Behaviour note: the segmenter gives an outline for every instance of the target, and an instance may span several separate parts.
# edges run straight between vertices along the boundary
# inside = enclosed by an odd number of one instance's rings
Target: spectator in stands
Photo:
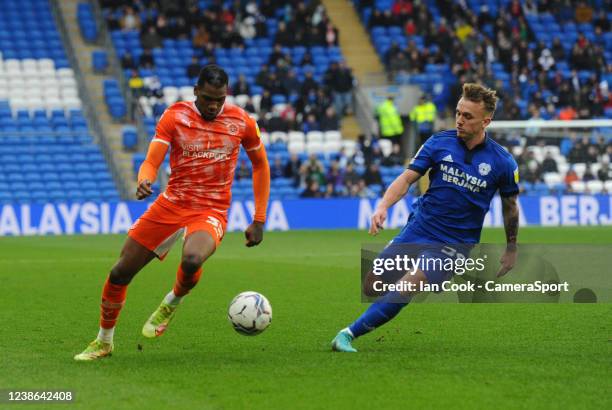
[[[142,54],[139,58],[139,66],[140,68],[149,69],[153,69],[155,65],[154,60],[154,58],[151,49],[145,48],[147,49],[144,49]]]
[[[555,61],[563,61],[565,58],[565,50],[562,43],[561,42],[560,38],[556,37],[555,37],[552,44],[551,51],[552,56]]]
[[[521,177],[525,182],[534,183],[542,181],[542,172],[538,163],[535,159],[530,161],[529,161],[521,176]]]
[[[286,178],[293,179],[294,183],[293,186],[295,187],[299,186],[300,182],[300,177],[301,161],[296,153],[291,153],[289,159],[285,165],[284,172],[284,177]]]
[[[138,30],[140,29],[141,23],[140,16],[136,12],[133,7],[128,6],[124,7],[123,16],[120,21],[121,29],[125,31]]]
[[[362,177],[356,185],[351,186],[350,196],[355,197],[364,198],[368,198],[373,199],[377,197],[376,193],[373,192],[367,185],[364,179]]]
[[[303,133],[307,133],[311,131],[321,131],[320,126],[317,120],[315,115],[312,113],[307,115],[306,119],[307,120],[303,122],[302,128]]]
[[[336,111],[339,115],[349,114],[352,113],[352,91],[354,84],[354,78],[350,68],[347,67],[343,60],[339,62],[333,62],[330,66],[325,75],[325,83],[334,92],[334,104]]]
[[[151,75],[143,78],[144,92],[147,97],[151,97],[162,98],[163,96],[163,92],[161,83],[159,79],[156,75]]]
[[[141,35],[141,44],[144,49],[149,49],[158,48],[162,46],[162,38],[157,31],[156,26],[152,25],[147,28],[147,31]]]
[[[571,192],[571,187],[572,183],[580,180],[580,179],[577,174],[573,168],[570,168],[566,174],[564,181],[569,191],[570,190]]]
[[[596,163],[598,160],[599,152],[597,147],[593,145],[589,144],[587,148],[586,159],[585,163],[586,162],[590,164],[592,163]]]
[[[555,67],[555,60],[551,52],[548,48],[544,48],[541,53],[539,58],[538,59],[538,65],[542,71],[547,72]]]
[[[367,168],[364,174],[363,178],[367,186],[374,185],[383,185],[383,182],[379,167],[379,166],[376,162],[372,162]]]
[[[410,113],[410,121],[415,124],[422,141],[433,133],[433,128],[437,115],[437,108],[429,98],[427,95],[423,94],[420,98],[418,103]]]
[[[236,171],[235,176],[236,180],[246,179],[250,179],[251,177],[251,170],[246,160],[242,159],[239,163],[238,167]]]
[[[568,155],[568,160],[571,164],[578,163],[582,163],[586,162],[586,149],[583,145],[581,141],[576,141],[570,151]]]
[[[129,51],[126,51],[121,58],[121,65],[122,69],[127,70],[127,69],[131,70],[136,68],[136,63],[132,55]]]
[[[582,179],[584,182],[588,182],[596,179],[596,177],[593,172],[590,163],[587,163],[585,171],[583,175]]]
[[[237,81],[231,86],[231,90],[233,95],[250,95],[250,87],[247,81],[245,76],[241,73]]]
[[[552,156],[550,152],[547,152],[545,158],[542,163],[541,168],[542,173],[554,172],[558,172],[557,162],[555,160]]]
[[[285,22],[281,21],[278,25],[278,29],[275,36],[275,44],[286,47],[293,46],[292,34],[287,29]]]
[[[264,88],[260,102],[260,113],[266,113],[271,111],[272,109],[272,100],[271,95],[269,90]]]
[[[286,60],[287,58],[286,54],[282,51],[282,47],[280,43],[276,43],[272,52],[269,57],[268,64],[271,66],[276,66],[279,60]]]
[[[305,198],[321,198],[323,195],[320,190],[320,185],[318,181],[316,180],[312,180],[308,182],[307,187],[301,194],[300,197]]]
[[[325,192],[323,193],[323,197],[326,198],[334,198],[338,196],[338,192],[337,192],[334,184],[330,183],[328,183],[325,188]]]
[[[191,79],[197,78],[200,72],[201,68],[198,57],[194,55],[191,59],[191,63],[187,66],[186,73],[187,77]]]
[[[248,100],[246,102],[244,107],[243,108],[249,113],[254,114],[256,113],[256,109],[253,102],[252,98],[249,96]]]
[[[286,93],[290,96],[299,96],[301,88],[301,84],[299,80],[296,75],[295,71],[293,69],[289,69],[285,77],[281,81],[282,86]]]
[[[393,144],[391,153],[388,156],[384,157],[381,163],[384,166],[392,167],[393,166],[401,166],[403,165],[404,159],[401,154],[400,151],[400,146],[398,145],[394,145]]]
[[[598,170],[597,177],[600,181],[605,182],[611,180],[612,180],[612,167],[609,160],[603,160],[601,166],[602,167]],[[612,194],[612,191],[608,193]]]
[[[325,131],[336,130],[340,129],[340,121],[333,106],[329,106],[325,111],[325,113],[320,121],[320,125],[321,131]]]
[[[309,70],[305,72],[305,77],[303,83],[302,81],[301,94],[305,95],[310,94],[311,90],[316,92],[317,89],[318,91],[319,86],[317,82],[313,77],[313,72]]]
[[[300,174],[303,181],[307,184],[311,181],[316,181],[320,187],[326,183],[325,179],[325,175],[324,168],[322,164],[318,159],[315,154],[311,154],[306,162],[302,166],[300,170]]]
[[[206,28],[204,24],[198,24],[192,39],[192,45],[197,51],[198,49],[203,50],[210,41],[210,35]]]
[[[394,145],[400,145],[404,130],[402,120],[394,103],[394,98],[390,95],[386,100],[377,107],[377,114],[379,123],[380,137],[381,138],[389,139]]]
[[[344,177],[344,182],[347,188],[350,190],[350,187],[357,184],[360,178],[360,175],[355,171],[354,166],[351,162],[348,162],[345,168]]]
[[[332,21],[328,21],[325,25],[325,44],[327,47],[338,46],[338,29],[330,22]]]
[[[281,178],[284,176],[284,167],[280,155],[275,155],[274,160],[270,166],[270,175],[272,179]]]
[[[339,164],[338,160],[333,160],[330,165],[326,175],[326,183],[331,184],[335,187],[338,186],[342,186],[344,183],[344,176]]]
[[[137,98],[144,94],[144,82],[138,71],[139,70],[134,69],[131,71],[131,75],[128,81],[128,85],[131,91],[133,96]]]
[[[314,63],[312,55],[310,52],[311,51],[306,51],[304,54],[300,63],[301,66],[314,66]]]
[[[389,75],[390,73],[389,81],[394,81],[397,75],[408,72],[411,66],[411,62],[403,51],[399,51],[399,52],[390,57],[389,64]]]

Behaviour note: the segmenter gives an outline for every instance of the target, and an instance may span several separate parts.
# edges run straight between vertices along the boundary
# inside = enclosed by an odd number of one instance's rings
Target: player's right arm
[[[172,115],[166,110],[159,120],[156,129],[156,133],[149,146],[146,157],[144,161],[139,168],[136,195],[136,199],[141,200],[152,194],[152,185],[157,178],[157,173],[163,162],[165,156],[171,143],[174,129]]]
[[[406,195],[411,184],[417,181],[422,175],[411,169],[407,169],[395,179],[386,191],[382,199],[379,203],[372,217],[369,232],[370,234],[375,235],[381,230],[386,219],[388,209]]]
[[[136,193],[136,199],[141,200],[152,194],[152,184],[157,178],[157,173],[163,161],[169,146],[154,140],[150,143],[146,157],[139,169],[138,176],[138,185]]]

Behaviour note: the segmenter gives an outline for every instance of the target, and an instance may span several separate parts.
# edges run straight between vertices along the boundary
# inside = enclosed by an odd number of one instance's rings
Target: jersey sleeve
[[[501,177],[499,184],[499,192],[502,197],[507,197],[515,195],[519,193],[519,175],[518,166],[515,160],[511,157],[506,159],[504,171]]]
[[[414,157],[410,162],[408,169],[415,171],[423,175],[434,165],[433,153],[434,151],[434,144],[433,139],[431,136],[419,149]]]
[[[259,148],[262,142],[261,143],[260,131],[256,121],[248,115],[245,118],[246,122],[246,126],[245,133],[241,142],[241,143],[246,151],[251,151],[255,150]]]
[[[154,141],[161,142],[169,146],[172,142],[175,131],[174,116],[174,112],[168,108],[162,115],[159,120],[157,124],[154,138],[151,140]]]

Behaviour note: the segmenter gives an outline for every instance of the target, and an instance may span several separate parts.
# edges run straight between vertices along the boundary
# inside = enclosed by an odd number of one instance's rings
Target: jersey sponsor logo
[[[214,159],[214,160],[219,161],[230,160],[230,154],[224,150],[218,149],[212,149],[204,150],[203,145],[199,144],[181,144],[181,148],[183,149],[183,157],[192,158]]]
[[[443,181],[451,183],[460,187],[464,187],[473,192],[479,192],[483,189],[487,189],[487,181],[474,176],[452,166],[449,166],[445,164],[440,164],[440,169],[442,172],[442,179]]]
[[[479,164],[478,170],[480,174],[480,175],[485,176],[489,174],[491,170],[491,165],[487,163],[483,163]]]
[[[452,163],[454,162],[451,154],[449,154],[443,158],[442,161],[444,161]]]

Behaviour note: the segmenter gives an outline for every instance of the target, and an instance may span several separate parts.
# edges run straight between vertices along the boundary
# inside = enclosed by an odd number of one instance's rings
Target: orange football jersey
[[[211,122],[202,118],[194,102],[181,101],[174,104],[167,109],[158,122],[154,139],[170,146],[170,164],[171,172],[168,185],[163,195],[170,201],[182,207],[194,209],[209,208],[224,211],[229,208],[231,200],[231,187],[241,144],[248,151],[258,149],[261,143],[259,130],[256,121],[241,108],[232,104],[225,103],[217,117]]]

